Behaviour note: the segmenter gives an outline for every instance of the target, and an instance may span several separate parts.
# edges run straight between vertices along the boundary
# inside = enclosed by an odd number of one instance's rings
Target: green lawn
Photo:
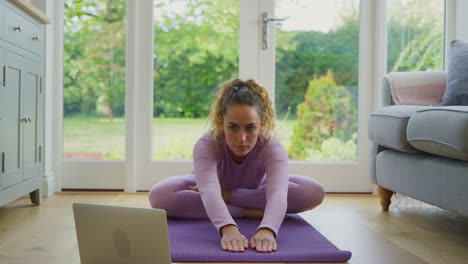
[[[75,117],[71,118],[64,118],[64,154],[83,153],[100,153],[103,159],[123,159],[125,146],[125,120],[122,118],[115,118],[111,121],[105,118],[81,117]],[[153,123],[153,158],[158,159],[191,159],[191,151],[195,142],[209,127],[206,119],[172,118],[154,118]],[[292,127],[295,121],[279,121],[277,129],[278,136],[286,148],[289,144],[289,139],[292,135]]]

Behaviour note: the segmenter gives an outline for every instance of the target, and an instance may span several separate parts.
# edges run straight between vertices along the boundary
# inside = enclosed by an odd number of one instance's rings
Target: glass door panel
[[[63,129],[63,159],[124,160],[125,130],[125,111],[126,25],[127,0],[117,0],[109,1],[103,0],[78,2],[69,0],[64,0],[64,52]]]
[[[278,135],[288,151],[290,160],[307,161],[356,161],[357,149],[358,106],[359,32],[359,0],[277,0],[275,8],[275,17],[287,19],[283,22],[277,23],[275,28],[276,34],[275,105],[279,124]]]
[[[154,10],[154,88],[152,152],[153,159],[160,160],[191,160],[193,145],[200,136],[208,130],[207,116],[216,91],[223,82],[238,76],[239,42],[239,0],[171,0],[156,0]]]

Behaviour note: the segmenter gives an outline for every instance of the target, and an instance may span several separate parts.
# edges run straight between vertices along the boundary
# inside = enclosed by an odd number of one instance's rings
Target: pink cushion
[[[398,73],[391,73],[386,76],[387,81],[388,80],[393,101],[397,104],[404,105],[439,105],[442,103],[442,99],[446,86],[446,80],[447,72],[400,72]]]

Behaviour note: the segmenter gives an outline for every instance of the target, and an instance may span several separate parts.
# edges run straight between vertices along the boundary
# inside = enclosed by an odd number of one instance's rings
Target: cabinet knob
[[[20,25],[17,26],[16,27],[15,25],[14,30],[17,31],[21,32],[22,30],[22,26]]]
[[[32,121],[31,117],[27,117],[28,123],[31,123]]]
[[[24,117],[19,120],[22,122],[27,122],[27,118],[25,117]]]
[[[32,38],[32,40],[39,41],[40,37],[39,39],[39,36],[36,36]]]

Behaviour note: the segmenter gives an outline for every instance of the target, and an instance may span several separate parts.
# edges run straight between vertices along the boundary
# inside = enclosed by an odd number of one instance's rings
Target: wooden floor
[[[377,197],[370,195],[345,195],[331,194],[326,196],[324,203],[319,208],[300,214],[339,248],[352,251],[354,257],[347,263],[360,264],[391,264],[446,263],[454,264],[468,263],[468,218],[460,217],[446,211],[431,206],[391,206],[389,213],[382,213],[378,205]],[[28,198],[21,198],[0,208],[0,264],[18,263],[51,263],[70,264],[79,263],[79,258],[71,204],[75,202],[144,207],[148,207],[147,193],[58,193],[48,198],[43,198],[41,206],[32,206]]]

